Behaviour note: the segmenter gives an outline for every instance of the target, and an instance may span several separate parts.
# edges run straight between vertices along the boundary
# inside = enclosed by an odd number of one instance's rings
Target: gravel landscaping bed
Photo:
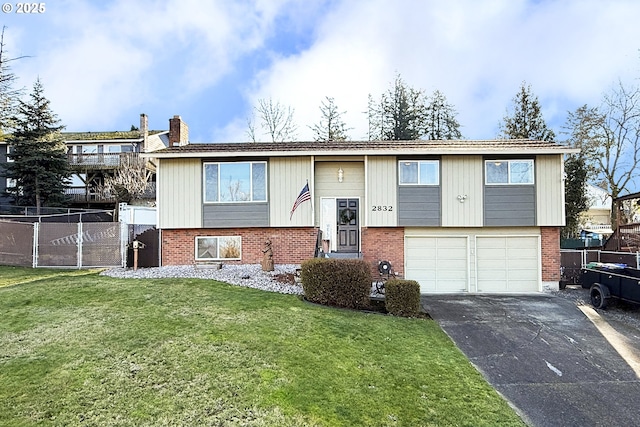
[[[106,270],[100,274],[118,278],[152,279],[157,278],[188,278],[211,279],[220,281],[235,285],[288,294],[302,295],[303,291],[301,285],[295,281],[296,271],[301,267],[297,265],[275,265],[274,272],[264,272],[259,264],[224,265],[219,269],[209,266],[184,265],[180,266],[167,266],[152,268],[140,268],[136,270],[120,268]]]

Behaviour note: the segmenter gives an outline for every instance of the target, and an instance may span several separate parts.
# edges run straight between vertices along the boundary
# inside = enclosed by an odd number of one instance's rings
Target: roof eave
[[[144,154],[143,156],[161,159],[180,158],[193,158],[216,157],[222,158],[239,157],[285,157],[308,156],[325,156],[348,155],[352,156],[373,155],[377,156],[382,155],[398,156],[419,154],[426,155],[541,155],[579,154],[580,150],[567,147],[551,149],[545,148],[513,149],[498,148],[492,149],[486,147],[482,149],[466,149],[462,148],[434,149],[380,149],[375,150],[367,149],[337,150],[298,150],[276,151],[267,150],[251,151],[190,151],[152,152]]]

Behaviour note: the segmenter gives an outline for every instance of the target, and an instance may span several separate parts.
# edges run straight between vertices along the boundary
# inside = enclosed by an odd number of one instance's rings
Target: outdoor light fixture
[[[342,183],[344,178],[344,172],[342,168],[340,167],[338,170],[338,182]]]
[[[464,195],[458,195],[457,198],[460,203],[464,203],[468,196],[466,194]]]

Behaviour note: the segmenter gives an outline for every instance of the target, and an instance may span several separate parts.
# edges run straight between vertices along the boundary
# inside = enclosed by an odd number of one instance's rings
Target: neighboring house
[[[188,128],[178,115],[170,119],[170,129],[166,131],[148,131],[148,117],[141,113],[139,130],[120,132],[107,132],[63,133],[68,149],[69,163],[74,173],[71,178],[71,184],[67,191],[72,200],[71,204],[80,207],[98,207],[113,206],[116,201],[114,194],[104,194],[100,190],[106,178],[115,174],[117,170],[130,161],[135,161],[141,153],[148,153],[176,144],[186,144],[188,140]],[[146,198],[153,202],[155,198],[155,164],[151,159],[147,164],[148,172],[151,176],[151,190]]]
[[[608,192],[598,187],[591,184],[587,184],[587,194],[589,201],[589,209],[581,215],[581,228],[587,233],[599,235],[609,235],[613,233],[611,222],[611,216],[612,202],[611,197]]]
[[[557,143],[519,140],[471,141],[419,141],[194,144],[172,147],[153,153],[158,162],[158,219],[161,232],[161,259],[163,265],[191,264],[216,260],[234,263],[260,263],[266,239],[272,241],[274,262],[281,264],[297,264],[314,256],[320,230],[330,255],[353,254],[369,262],[374,272],[379,261],[390,261],[396,273],[419,282],[423,293],[504,293],[537,292],[547,288],[557,289],[560,278],[560,229],[564,224],[563,154],[575,151]],[[312,200],[301,203],[291,215],[292,205],[307,182]]]
[[[169,130],[155,131],[148,129],[148,118],[146,114],[140,114],[140,130],[103,132],[61,132],[68,149],[68,159],[72,172],[70,184],[66,191],[70,207],[87,208],[87,207],[112,209],[117,208],[115,195],[102,193],[101,188],[107,177],[112,176],[125,164],[138,158],[141,153],[148,153],[171,146],[188,144],[188,128],[179,115],[169,119]],[[155,172],[156,166],[152,158],[148,158],[146,164],[150,180],[150,190],[145,198],[152,204],[155,200]],[[12,186],[12,181],[4,177],[0,168],[0,205],[12,203],[11,198],[1,198],[7,186]],[[10,147],[5,141],[0,141],[0,165],[8,161],[6,154]]]

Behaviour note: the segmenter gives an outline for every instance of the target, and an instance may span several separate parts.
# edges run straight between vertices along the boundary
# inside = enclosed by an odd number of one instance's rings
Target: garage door
[[[501,293],[518,292],[538,292],[540,287],[539,271],[540,267],[539,252],[539,236],[502,236],[498,237],[476,236],[476,253],[477,287],[478,292],[497,292]]]
[[[405,240],[405,278],[418,281],[422,293],[456,293],[466,291],[468,284],[468,240],[467,236],[459,237],[437,237],[407,236]]]

